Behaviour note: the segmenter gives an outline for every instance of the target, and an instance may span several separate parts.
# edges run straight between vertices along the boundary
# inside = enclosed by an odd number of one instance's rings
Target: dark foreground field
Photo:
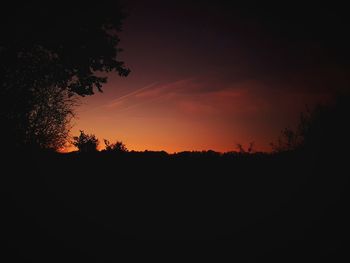
[[[101,152],[92,155],[74,154],[17,154],[13,154],[4,160],[1,184],[2,238],[4,242],[2,248],[13,261],[38,262],[66,262],[68,258],[76,262],[103,262],[107,260],[117,261],[119,244],[135,240],[229,240],[234,243],[231,256],[238,260],[242,258],[249,262],[278,256],[282,262],[309,261],[332,261],[345,255],[348,236],[349,182],[345,159],[333,154],[317,156],[301,153],[234,155],[218,155],[214,153],[167,155],[163,153],[142,153],[110,154]]]

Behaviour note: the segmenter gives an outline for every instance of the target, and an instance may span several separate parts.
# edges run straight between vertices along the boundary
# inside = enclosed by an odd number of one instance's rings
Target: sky
[[[81,99],[71,135],[78,135],[80,130],[95,134],[103,144],[103,139],[123,141],[129,150],[163,150],[170,152],[212,150],[223,152],[235,150],[238,142],[246,147],[253,141],[257,151],[271,151],[270,143],[276,141],[282,128],[296,126],[301,112],[320,103],[325,104],[332,100],[335,92],[349,86],[348,76],[349,70],[346,31],[348,20],[345,10],[337,6],[305,4],[299,6],[296,1],[289,5],[273,6],[254,4],[243,6],[224,1],[124,1],[128,16],[124,21],[119,47],[124,48],[119,57],[132,70],[128,77],[122,78],[115,74],[108,74],[108,83],[104,85],[103,92]]]

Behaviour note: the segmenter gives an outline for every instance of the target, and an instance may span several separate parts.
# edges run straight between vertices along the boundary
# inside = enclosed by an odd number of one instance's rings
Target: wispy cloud
[[[163,83],[155,82],[146,86],[124,95],[113,100],[104,107],[112,109],[118,108],[123,109],[129,109],[164,97],[168,97],[181,92],[181,90],[189,87],[193,79],[183,79],[172,82],[167,83]]]
[[[123,101],[128,100],[126,99],[131,98],[134,96],[147,90],[151,89],[157,85],[158,83],[159,82],[155,82],[141,88],[126,94],[117,98],[113,100],[108,104],[107,103],[106,107],[111,108],[116,107],[121,105]]]
[[[118,110],[118,113],[123,113],[132,110],[137,110],[137,115],[158,116],[162,115],[173,116],[181,116],[179,114],[185,118],[196,118],[200,116],[205,116],[213,118],[218,118],[223,116],[240,115],[244,116],[258,114],[269,114],[273,108],[280,104],[279,108],[283,108],[286,102],[280,98],[289,90],[279,90],[264,83],[254,80],[242,80],[225,83],[218,81],[216,82],[214,78],[207,76],[207,81],[196,78],[195,77],[177,80],[172,82],[164,83],[155,82],[119,97],[106,104],[105,108],[113,110]]]
[[[154,98],[166,95],[179,93],[185,89],[190,89],[193,84],[194,78],[188,78],[190,79],[185,79],[179,80],[172,82],[167,83],[163,83],[153,86],[152,89],[143,90],[143,91],[137,94],[136,93],[136,97],[143,98]]]

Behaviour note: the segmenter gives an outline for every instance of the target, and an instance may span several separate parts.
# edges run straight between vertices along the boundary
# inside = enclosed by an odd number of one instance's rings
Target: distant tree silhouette
[[[302,125],[303,129],[301,129],[303,138],[303,148],[307,151],[320,154],[325,153],[331,153],[334,155],[342,154],[343,156],[347,156],[347,152],[349,148],[349,143],[350,125],[348,125],[348,120],[350,113],[350,93],[339,94],[333,103],[329,105],[318,106],[312,111],[304,121],[306,123]]]
[[[248,153],[253,153],[254,151],[254,142],[250,142],[247,150]]]
[[[80,130],[80,135],[78,136],[73,137],[73,141],[72,144],[76,147],[78,148],[79,152],[86,153],[96,152],[99,142],[95,135],[93,134],[86,134],[84,131]]]
[[[91,3],[83,5],[71,2],[68,6],[63,3],[21,3],[21,7],[11,5],[1,8],[0,15],[0,28],[2,35],[0,41],[0,93],[1,97],[0,110],[0,120],[2,124],[2,135],[17,144],[22,145],[38,143],[40,147],[49,148],[56,148],[60,146],[67,134],[67,126],[72,115],[72,99],[74,94],[82,96],[93,95],[95,90],[102,91],[102,84],[108,80],[101,73],[115,71],[121,76],[128,76],[129,70],[117,58],[120,51],[118,47],[119,39],[117,34],[121,29],[122,21],[125,16],[121,7],[116,0],[109,4]],[[45,123],[50,123],[49,128],[42,129]]]
[[[295,150],[302,145],[303,140],[303,136],[300,132],[299,129],[295,130],[292,129],[288,127],[282,130],[280,135],[276,143],[272,143],[270,144],[274,152],[282,152]]]
[[[303,150],[316,153],[329,152],[344,152],[348,147],[348,138],[350,130],[346,120],[348,119],[350,112],[350,95],[346,94],[339,94],[331,105],[318,105],[312,110],[307,109],[305,112],[301,113],[298,125],[295,129],[286,128],[282,131],[277,143],[271,143],[272,149],[276,152]]]
[[[236,148],[237,148],[239,153],[242,154],[250,154],[254,152],[254,142],[250,142],[248,146],[247,150],[245,150],[242,144],[238,143],[236,144]]]
[[[116,143],[112,143],[112,145],[108,140],[104,139],[105,146],[105,150],[108,152],[117,152],[119,153],[128,152],[128,150],[126,146],[122,141],[117,141]]]

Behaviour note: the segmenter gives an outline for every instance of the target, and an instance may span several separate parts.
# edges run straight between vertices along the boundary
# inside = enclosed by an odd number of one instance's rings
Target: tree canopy
[[[118,57],[120,51],[118,33],[121,29],[122,22],[125,17],[122,6],[116,1],[105,3],[84,3],[86,4],[56,2],[36,3],[30,2],[4,7],[0,10],[0,28],[2,36],[0,40],[0,72],[1,82],[0,93],[2,98],[1,111],[1,121],[6,123],[6,127],[13,129],[8,133],[17,134],[16,140],[23,141],[33,125],[33,119],[30,118],[37,107],[37,102],[42,101],[47,106],[48,102],[39,90],[53,91],[52,96],[59,91],[63,91],[57,97],[63,99],[59,102],[68,107],[61,111],[63,115],[51,115],[52,111],[45,113],[45,117],[52,116],[58,116],[65,124],[68,116],[71,111],[71,104],[65,104],[73,95],[85,96],[94,94],[95,90],[102,91],[102,84],[108,80],[102,73],[115,71],[121,76],[128,76],[129,70]]]
[[[2,36],[0,44],[0,56],[2,61],[7,63],[2,63],[1,73],[23,73],[23,69],[18,67],[24,63],[29,67],[34,63],[38,53],[46,53],[45,60],[48,64],[44,69],[30,69],[30,73],[33,79],[38,77],[45,78],[53,84],[66,88],[80,95],[92,95],[95,87],[101,91],[101,84],[105,82],[107,78],[95,76],[97,71],[107,72],[115,70],[122,76],[126,76],[129,72],[122,62],[117,59],[117,55],[121,51],[117,46],[119,42],[117,32],[121,30],[122,21],[125,16],[119,4],[115,0],[112,4],[104,5],[100,3],[92,3],[81,5],[77,3],[66,5],[59,2],[54,3],[50,2],[37,4],[29,2],[21,4],[21,8],[11,6],[1,9],[1,28]]]

